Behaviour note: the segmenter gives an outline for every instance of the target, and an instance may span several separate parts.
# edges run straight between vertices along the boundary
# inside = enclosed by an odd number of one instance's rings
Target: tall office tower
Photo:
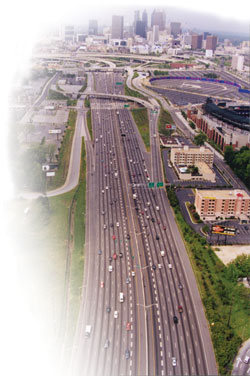
[[[97,20],[89,20],[89,25],[88,34],[91,35],[97,35],[98,33],[98,24]]]
[[[112,30],[111,35],[112,39],[123,39],[123,27],[124,17],[122,16],[118,16],[114,15],[113,17],[112,15]]]
[[[152,42],[155,43],[159,41],[159,27],[158,25],[154,25],[153,28]]]
[[[174,36],[176,39],[177,35],[181,34],[181,23],[177,22],[171,22],[170,25],[170,34]]]
[[[153,25],[157,25],[159,26],[159,30],[162,31],[165,29],[166,17],[166,15],[164,11],[162,10],[154,10],[151,16],[151,27],[155,26]]]
[[[147,31],[148,23],[148,16],[146,10],[144,10],[142,14],[142,21],[144,22],[145,28]]]
[[[137,9],[134,13],[134,25],[136,25],[136,22],[140,20],[140,11],[138,10]]]
[[[136,23],[135,32],[135,34],[140,36],[144,38],[146,38],[146,30],[144,22],[140,20],[139,19]]]
[[[206,50],[212,50],[214,52],[216,48],[217,44],[217,36],[209,35],[211,36],[207,36],[206,41]]]
[[[68,42],[74,42],[75,38],[75,29],[73,25],[65,25],[64,28],[63,32],[64,36],[64,40]]]
[[[208,32],[204,32],[203,35],[203,39],[205,40],[208,38],[206,37],[212,34]]]
[[[202,48],[202,44],[203,36],[201,35],[194,34],[196,35],[192,35],[191,47],[194,51],[196,49],[200,49]]]

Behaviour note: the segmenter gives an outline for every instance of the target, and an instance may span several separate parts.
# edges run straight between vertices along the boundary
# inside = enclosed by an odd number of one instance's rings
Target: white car
[[[158,268],[161,269],[162,267],[162,265],[160,264],[158,264]]]
[[[135,271],[131,271],[131,274],[134,278],[135,274]]]
[[[113,268],[112,269],[112,265],[109,265],[109,269],[108,267],[109,272],[112,272]]]
[[[150,206],[150,202],[147,202],[147,206]]]
[[[117,221],[116,226],[119,227],[119,222],[118,223]]]
[[[156,206],[156,210],[159,211],[159,206]]]
[[[154,134],[153,137],[156,138],[156,134]]]
[[[161,251],[161,255],[162,257],[165,256],[165,251]]]
[[[244,359],[244,363],[246,364],[250,363],[249,362],[250,357],[246,355]]]
[[[104,190],[102,190],[103,195],[104,194]]]
[[[168,264],[169,269],[172,269],[172,264]]]
[[[174,357],[172,357],[172,365],[175,366],[177,365],[176,358]]]
[[[106,190],[110,189],[108,188],[110,187],[106,186]]]
[[[114,311],[114,318],[116,318],[117,320],[118,316],[118,311]]]

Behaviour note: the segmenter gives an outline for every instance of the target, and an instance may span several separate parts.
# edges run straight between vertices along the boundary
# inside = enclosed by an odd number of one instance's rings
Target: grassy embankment
[[[149,124],[148,113],[146,108],[141,108],[137,109],[132,109],[131,111],[132,115],[140,133],[145,145],[147,151],[150,151],[150,137]]]
[[[166,124],[174,124],[174,122],[169,112],[168,112],[161,107],[160,112],[159,118],[158,121],[158,127],[159,133],[166,136],[170,136],[172,131],[167,129],[166,128]]]
[[[148,98],[137,91],[135,90],[130,89],[127,85],[126,83],[125,85],[125,95],[139,98],[143,99],[147,101],[148,99]]]
[[[185,243],[198,285],[208,321],[210,325],[211,336],[219,369],[221,375],[229,373],[231,369],[233,360],[241,343],[245,340],[250,337],[249,302],[249,291],[242,285],[237,284],[237,271],[231,266],[226,267],[219,259],[203,237],[193,231],[193,230],[185,221],[182,216],[177,198],[173,189],[169,188],[167,190],[169,199],[171,204],[174,209],[176,220]],[[250,258],[248,258],[248,273],[250,268],[249,264]]]
[[[75,110],[70,110],[67,126],[60,149],[58,157],[59,166],[54,177],[47,181],[47,190],[55,189],[61,186],[65,183],[68,171],[71,151],[73,138],[75,129],[77,113]]]
[[[85,79],[85,80],[84,84],[79,91],[79,93],[81,93],[85,91],[87,87],[88,83],[87,78],[87,74],[84,75]]]
[[[50,89],[47,98],[49,100],[66,100],[67,102],[67,106],[76,106],[77,102],[77,99],[72,99],[70,98],[64,94],[54,90]]]

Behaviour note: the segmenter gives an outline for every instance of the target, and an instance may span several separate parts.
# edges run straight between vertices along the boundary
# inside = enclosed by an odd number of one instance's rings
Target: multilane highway
[[[88,163],[87,222],[86,231],[86,255],[83,300],[78,325],[71,365],[74,375],[196,375],[217,374],[213,351],[205,317],[193,273],[164,191],[160,189],[151,189],[147,186],[150,181],[163,181],[161,159],[158,144],[157,123],[158,113],[149,114],[151,138],[151,160],[145,157],[145,152],[141,147],[137,130],[129,111],[124,109],[105,109],[105,102],[109,108],[110,100],[104,99],[91,99],[93,132],[93,146]],[[98,92],[116,92],[115,80],[100,73],[101,77],[95,77],[96,88]],[[90,337],[85,337],[86,324],[91,326]],[[124,301],[119,300],[121,291],[124,295]]]

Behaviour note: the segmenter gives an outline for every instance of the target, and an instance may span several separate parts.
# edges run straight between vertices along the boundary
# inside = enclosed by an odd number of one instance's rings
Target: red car
[[[117,256],[117,254],[115,252],[113,255],[113,259],[116,260]]]
[[[178,310],[180,314],[181,313],[183,312],[183,307],[182,306],[178,306]]]
[[[129,321],[126,326],[126,330],[131,330],[131,323]]]
[[[113,234],[112,239],[115,240],[116,238],[115,234],[114,236]]]

